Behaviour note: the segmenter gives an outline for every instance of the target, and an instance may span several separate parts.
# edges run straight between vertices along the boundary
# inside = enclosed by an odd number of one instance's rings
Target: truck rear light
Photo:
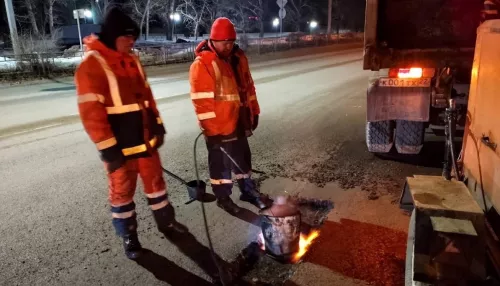
[[[389,78],[433,78],[435,75],[435,69],[433,68],[390,68],[388,74]]]
[[[397,77],[400,78],[422,78],[423,73],[423,69],[421,68],[402,68],[398,69]]]

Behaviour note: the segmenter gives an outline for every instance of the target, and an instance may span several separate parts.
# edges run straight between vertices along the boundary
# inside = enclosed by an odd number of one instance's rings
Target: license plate
[[[431,83],[431,79],[430,78],[410,79],[388,78],[383,78],[379,80],[379,86],[384,87],[430,87]]]

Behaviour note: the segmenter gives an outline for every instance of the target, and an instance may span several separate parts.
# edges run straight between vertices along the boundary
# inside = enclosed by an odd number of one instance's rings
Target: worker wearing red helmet
[[[251,177],[252,164],[250,147],[247,139],[258,126],[260,111],[254,84],[249,68],[248,60],[243,51],[235,44],[236,34],[234,26],[228,18],[217,18],[211,27],[210,39],[200,43],[195,52],[197,57],[191,66],[190,71],[191,97],[199,123],[204,133],[207,142],[210,178],[213,191],[217,199],[217,205],[228,212],[234,214],[241,210],[230,198],[233,184],[231,171],[233,171],[241,192],[240,200],[249,202],[261,209],[266,207],[269,202],[257,189],[255,184]],[[237,166],[222,152],[221,147],[225,149],[236,162]]]
[[[90,138],[96,145],[107,170],[109,185],[109,200],[111,205],[112,221],[117,234],[122,237],[126,256],[131,259],[136,259],[143,253],[138,239],[134,197],[138,175],[142,179],[146,196],[160,231],[164,233],[180,232],[184,231],[174,220],[174,209],[168,200],[165,181],[162,176],[161,163],[157,149],[161,147],[166,132],[140,60],[131,51],[140,31],[136,23],[119,9],[115,8],[110,10],[106,17],[99,36],[92,35],[84,39],[87,49],[86,56],[77,69],[75,79],[77,89],[79,113],[84,127]]]

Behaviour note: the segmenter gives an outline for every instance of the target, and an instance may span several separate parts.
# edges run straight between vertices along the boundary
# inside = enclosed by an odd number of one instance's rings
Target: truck
[[[363,69],[373,71],[368,84],[367,99],[366,141],[369,152],[382,154],[396,151],[400,154],[419,154],[423,147],[426,130],[430,130],[440,137],[444,132],[444,112],[450,99],[454,99],[457,105],[458,115],[456,128],[459,132],[464,130],[476,38],[476,30],[481,21],[481,12],[484,6],[481,0],[366,0],[364,54]]]
[[[411,212],[408,234],[405,279],[405,285],[500,285],[500,149],[498,145],[500,141],[500,98],[497,87],[500,82],[500,19],[484,21],[477,29],[477,36],[470,74],[471,74],[462,147],[453,154],[448,162],[453,166],[453,176],[429,176],[415,175],[406,179],[406,184],[400,199],[400,207]],[[444,115],[447,147],[453,149],[454,122],[460,113],[452,97],[448,102]]]

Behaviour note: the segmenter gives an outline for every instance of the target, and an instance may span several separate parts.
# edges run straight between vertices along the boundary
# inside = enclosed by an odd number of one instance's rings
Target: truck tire
[[[369,152],[376,153],[389,153],[393,146],[394,130],[394,121],[380,121],[378,122],[367,122],[366,127],[366,141]]]
[[[396,120],[395,142],[396,148],[399,154],[419,154],[423,146],[424,141],[425,129],[425,122],[408,121],[402,120]]]

